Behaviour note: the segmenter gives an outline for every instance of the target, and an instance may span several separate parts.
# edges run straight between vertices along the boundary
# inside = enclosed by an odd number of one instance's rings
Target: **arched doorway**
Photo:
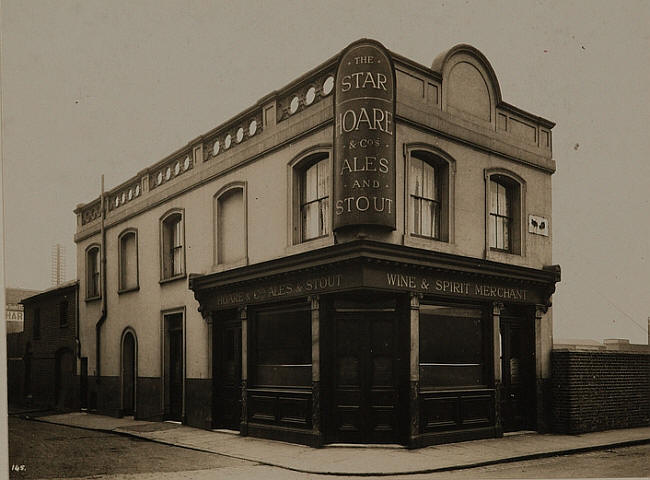
[[[62,410],[72,408],[74,391],[75,360],[73,353],[70,349],[65,348],[57,351],[55,358],[56,367],[55,370],[55,403],[57,409]]]
[[[135,408],[137,368],[137,344],[134,331],[128,330],[123,334],[122,343],[121,379],[122,389],[122,410],[123,414],[129,416],[135,414]]]

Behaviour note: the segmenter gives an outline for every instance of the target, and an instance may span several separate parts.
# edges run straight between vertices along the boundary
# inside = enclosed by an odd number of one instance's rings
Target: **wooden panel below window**
[[[249,422],[287,427],[311,429],[312,417],[312,409],[311,390],[301,391],[254,389],[248,389],[249,400],[248,403]]]
[[[421,428],[422,433],[426,433],[447,430],[454,430],[490,426],[494,424],[495,413],[494,390],[490,389],[480,390],[425,392],[420,392]]]

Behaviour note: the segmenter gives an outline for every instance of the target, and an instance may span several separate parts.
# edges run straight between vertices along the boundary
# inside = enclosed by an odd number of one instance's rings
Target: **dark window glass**
[[[68,301],[64,301],[59,304],[59,321],[60,327],[63,327],[67,326],[68,322]]]
[[[33,339],[38,340],[36,339],[40,339],[41,335],[41,323],[40,310],[41,309],[38,308],[34,309],[33,326]]]
[[[255,319],[255,356],[256,360],[255,371],[255,383],[260,386],[311,386],[311,323],[309,310],[295,310],[290,311],[258,312]]]
[[[184,274],[184,247],[183,243],[184,239],[183,232],[182,216],[179,212],[169,216],[163,221],[162,242],[162,266],[163,270],[162,275],[162,279],[170,278]]]
[[[300,210],[302,241],[308,240],[329,234],[329,158],[327,157],[310,166],[302,172],[300,186]]]
[[[100,293],[100,253],[99,247],[93,247],[87,251],[87,298],[99,297]]]
[[[441,200],[439,174],[438,169],[434,166],[416,157],[410,158],[409,188],[410,204],[409,208],[410,216],[409,222],[411,226],[411,233],[429,237],[436,239],[440,239],[441,209]]]
[[[513,222],[512,205],[512,188],[498,180],[492,179],[490,182],[490,206],[489,229],[489,244],[491,248],[509,251],[511,250],[511,227]]]
[[[480,309],[445,307],[440,306],[422,305],[420,311],[420,359],[421,381],[422,386],[439,387],[468,386],[484,385],[484,359],[482,313]]]

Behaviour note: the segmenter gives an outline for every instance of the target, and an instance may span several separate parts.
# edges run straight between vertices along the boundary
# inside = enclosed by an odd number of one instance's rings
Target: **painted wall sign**
[[[302,297],[314,294],[340,290],[342,288],[349,288],[351,284],[355,284],[358,282],[351,282],[353,275],[342,273],[312,274],[282,281],[278,280],[218,293],[212,300],[214,309],[234,305],[242,305],[285,298]]]
[[[11,321],[24,322],[24,308],[22,305],[12,304],[6,304],[6,321]]]
[[[518,288],[486,282],[466,281],[458,281],[445,278],[439,278],[416,275],[409,275],[398,273],[386,273],[386,286],[402,288],[409,290],[425,293],[433,293],[447,295],[494,299],[496,300],[525,302],[529,301],[529,293],[528,289]]]
[[[379,266],[358,263],[349,265],[334,267],[318,273],[312,272],[296,273],[288,277],[256,281],[248,285],[231,288],[225,286],[204,298],[208,309],[217,310],[236,306],[303,297],[315,294],[324,294],[347,290],[370,288],[386,291],[414,292],[438,296],[460,298],[482,301],[498,301],[507,303],[536,304],[544,303],[545,299],[544,294],[540,287],[465,275],[455,272],[435,272],[425,273],[418,269],[407,268],[395,269],[386,269]]]
[[[380,43],[368,40],[363,40],[350,46],[343,54],[337,70],[335,94],[334,163],[334,230],[350,225],[373,225],[396,229],[396,203],[395,126],[394,122],[395,100],[395,75],[391,57]]]

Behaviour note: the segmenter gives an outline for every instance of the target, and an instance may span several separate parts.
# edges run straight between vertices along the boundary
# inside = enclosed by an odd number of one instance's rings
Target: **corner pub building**
[[[552,343],[551,296],[561,275],[551,259],[551,176],[555,170],[551,146],[552,122],[503,102],[496,75],[485,56],[469,45],[458,45],[438,56],[428,68],[364,39],[207,133],[89,203],[76,207],[80,291],[82,400],[99,412],[145,419],[174,420],[205,429],[226,428],[250,435],[318,446],[329,443],[399,443],[410,447],[495,436],[520,429],[548,430],[550,358]]]

